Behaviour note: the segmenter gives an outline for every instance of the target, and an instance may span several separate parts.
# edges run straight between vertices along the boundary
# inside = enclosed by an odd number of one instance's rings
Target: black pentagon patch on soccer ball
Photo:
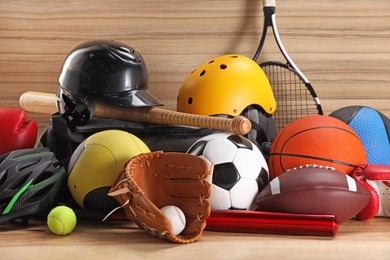
[[[241,136],[237,135],[230,135],[227,139],[231,141],[232,143],[236,145],[237,148],[241,148],[248,149],[252,150],[253,149],[252,144],[249,140]]]
[[[268,172],[263,168],[262,168],[259,175],[258,176],[256,180],[258,188],[259,193],[269,182]]]
[[[209,142],[205,141],[200,141],[196,142],[193,146],[191,146],[187,152],[188,154],[197,155],[197,156],[202,155],[206,145]]]
[[[212,183],[219,187],[220,187],[226,190],[229,190],[239,181],[240,177],[239,173],[234,164],[229,162],[230,163],[224,163],[215,165],[213,170]]]

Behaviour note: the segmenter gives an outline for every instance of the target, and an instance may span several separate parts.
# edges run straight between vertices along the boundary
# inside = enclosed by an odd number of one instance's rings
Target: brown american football
[[[353,178],[330,167],[308,165],[289,170],[276,177],[260,192],[256,198],[257,210],[264,211],[270,211],[290,213],[319,214],[328,214],[335,215],[339,224],[351,219],[367,205],[370,199],[370,194],[368,190],[359,183],[354,180]]]

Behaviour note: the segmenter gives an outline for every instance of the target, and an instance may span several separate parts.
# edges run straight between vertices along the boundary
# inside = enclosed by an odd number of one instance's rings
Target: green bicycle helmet
[[[33,215],[47,210],[53,201],[65,179],[66,173],[65,169],[60,165],[53,153],[46,148],[33,148],[17,150],[4,154],[0,156],[0,222],[17,218]]]

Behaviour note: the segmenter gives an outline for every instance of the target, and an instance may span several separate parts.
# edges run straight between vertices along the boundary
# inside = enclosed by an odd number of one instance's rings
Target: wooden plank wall
[[[58,73],[67,54],[77,45],[87,40],[110,39],[124,42],[138,50],[144,56],[150,72],[150,89],[169,109],[175,109],[177,92],[186,75],[203,62],[225,53],[239,53],[252,57],[258,42],[262,26],[262,0],[214,0],[210,1],[168,0],[90,0],[80,1],[16,0],[10,1],[0,0],[0,107],[18,107],[18,98],[22,92],[29,90],[56,92]],[[374,107],[390,117],[390,2],[386,0],[326,0],[277,0],[277,9],[279,30],[286,48],[295,62],[311,81],[322,101],[326,114],[346,105],[364,105]],[[30,113],[29,117],[37,120],[41,131],[49,121],[49,116]],[[268,59],[276,53],[276,49],[266,45],[262,59]]]

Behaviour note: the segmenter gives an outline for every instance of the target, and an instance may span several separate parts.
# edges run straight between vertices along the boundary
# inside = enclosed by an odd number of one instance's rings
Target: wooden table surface
[[[142,230],[138,229],[132,222],[93,222],[83,221],[79,222],[74,231],[68,236],[56,236],[51,234],[44,222],[35,220],[26,227],[16,223],[0,223],[1,242],[0,253],[0,259],[125,259],[279,259],[390,259],[390,218],[376,218],[365,222],[351,221],[341,224],[335,237],[298,236],[261,234],[228,233],[205,231],[200,239],[196,242],[185,245],[176,244],[152,237]]]

